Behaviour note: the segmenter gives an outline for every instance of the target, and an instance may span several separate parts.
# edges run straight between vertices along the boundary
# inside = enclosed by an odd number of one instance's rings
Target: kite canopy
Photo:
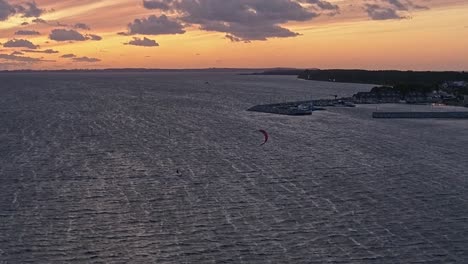
[[[265,145],[268,141],[269,140],[269,136],[267,132],[264,130],[259,130],[259,132],[261,132],[264,136],[264,142],[259,146],[261,146]]]

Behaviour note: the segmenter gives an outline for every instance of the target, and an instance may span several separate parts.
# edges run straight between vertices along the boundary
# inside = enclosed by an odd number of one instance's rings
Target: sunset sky
[[[66,69],[89,68],[202,68],[215,67],[244,68],[285,67],[308,68],[347,68],[421,70],[468,70],[468,0],[223,0],[38,0],[34,1],[12,0],[0,0],[0,69]]]

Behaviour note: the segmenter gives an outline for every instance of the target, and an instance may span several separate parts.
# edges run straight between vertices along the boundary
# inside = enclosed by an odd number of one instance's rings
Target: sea
[[[354,108],[330,108],[305,116],[285,116],[245,111],[253,105],[351,96],[357,92],[370,90],[374,85],[307,81],[291,76],[241,75],[237,72],[52,72],[0,73],[0,263],[394,263],[468,263],[468,122],[464,120],[372,119],[372,112],[380,110],[444,110],[442,106],[392,105],[359,105]],[[268,143],[261,145],[265,139],[260,130],[268,132]]]

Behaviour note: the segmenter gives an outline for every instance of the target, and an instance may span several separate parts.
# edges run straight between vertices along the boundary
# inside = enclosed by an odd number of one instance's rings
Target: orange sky
[[[44,10],[39,17],[48,23],[33,23],[35,16],[27,17],[19,11],[0,21],[0,50],[0,69],[26,69],[117,68],[129,67],[168,68],[245,67],[254,68],[270,67],[395,69],[428,70],[468,70],[468,1],[464,0],[412,0],[412,6],[423,5],[428,8],[412,8],[396,10],[399,18],[380,20],[372,19],[365,9],[367,3],[385,5],[387,0],[344,0],[327,2],[339,6],[339,13],[331,15],[324,10],[317,11],[316,7],[301,3],[305,10],[313,10],[320,17],[298,21],[288,19],[277,24],[281,27],[301,35],[285,37],[269,37],[265,40],[249,39],[237,31],[208,31],[200,29],[200,24],[182,21],[181,10],[165,12],[161,10],[143,8],[143,1],[127,0],[103,0],[99,1],[81,0],[54,1],[50,0],[36,0],[37,7]],[[166,13],[170,20],[179,21],[184,25],[185,34],[141,34],[119,35],[118,32],[129,32],[127,25],[137,19],[142,19],[152,15],[159,16]],[[89,34],[101,36],[103,40],[67,41],[51,40],[49,34],[55,29],[74,30],[89,39]],[[32,51],[24,52],[25,47],[9,47],[4,44],[14,39],[23,39],[39,46]],[[158,42],[159,46],[148,47],[123,44],[137,38],[145,38]],[[41,35],[14,35],[20,30],[38,31]],[[226,38],[227,34],[250,42],[232,42]],[[2,0],[11,6],[22,5],[24,1]],[[74,28],[76,23],[83,23],[89,26],[90,30]],[[42,59],[34,62],[24,61],[22,57]],[[66,54],[74,54],[76,59],[60,57]],[[59,53],[37,53],[48,49]],[[223,19],[222,14],[212,14]],[[22,52],[16,55],[12,55],[13,51]],[[407,0],[398,0],[403,4]],[[262,21],[262,25],[271,21]]]

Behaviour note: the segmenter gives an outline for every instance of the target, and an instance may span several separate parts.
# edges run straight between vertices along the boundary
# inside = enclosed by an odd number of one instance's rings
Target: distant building
[[[425,103],[430,102],[432,101],[432,97],[430,95],[420,92],[410,92],[404,97],[406,102],[411,103]]]
[[[356,103],[365,104],[388,103],[399,103],[402,98],[402,96],[400,92],[394,90],[388,89],[383,89],[379,90],[375,90],[370,92],[360,92],[354,95],[352,100]]]
[[[468,87],[468,83],[464,81],[449,81],[442,84],[441,87],[442,88],[446,90],[458,89],[459,88]]]
[[[467,83],[463,81],[456,81],[458,82],[453,82],[452,85],[456,87],[466,87],[467,85]]]

